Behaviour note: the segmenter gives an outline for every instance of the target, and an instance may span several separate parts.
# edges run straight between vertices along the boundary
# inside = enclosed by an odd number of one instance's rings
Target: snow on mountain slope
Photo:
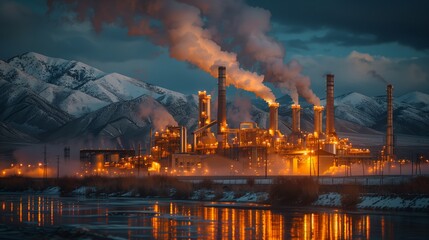
[[[425,111],[428,112],[429,112],[429,95],[427,94],[416,91],[401,96],[395,99],[394,100],[395,103],[403,103],[408,104],[415,107]]]
[[[147,141],[146,137],[151,127],[158,131],[168,125],[178,125],[172,115],[160,104],[150,96],[144,95],[132,100],[124,101],[111,104],[87,115],[69,122],[59,129],[49,135],[48,139],[52,140],[61,139],[80,138],[90,136],[97,138],[103,138],[109,140],[117,140],[125,144],[129,141],[138,139],[141,141]]]
[[[335,98],[335,115],[339,118],[345,120],[364,126],[369,127],[374,125],[380,116],[382,107],[378,102],[371,98],[361,94],[353,92],[353,93],[346,94]]]
[[[429,105],[429,95],[421,92],[415,91],[401,96],[395,99],[397,101],[406,103],[411,104],[419,104],[423,103],[424,104]]]
[[[188,131],[193,131],[196,126],[198,122],[197,117],[198,119],[198,108],[196,100],[194,96],[192,95],[187,96],[178,94],[165,94],[155,99],[164,106],[167,110],[175,119],[179,125],[185,126],[190,130]]]
[[[111,73],[113,74],[108,74],[96,80],[88,82],[80,87],[79,86],[79,90],[104,101],[111,102],[115,102],[125,100],[129,100],[140,96],[146,94],[151,95],[155,98],[166,92],[161,88],[149,88],[148,84],[126,76],[116,73]]]
[[[0,79],[3,79],[15,85],[22,87],[29,88],[50,103],[59,108],[74,116],[81,116],[98,109],[107,105],[108,103],[100,100],[84,93],[80,91],[73,90],[66,87],[54,85],[54,84],[47,83],[32,76],[12,66],[5,62],[0,60]]]
[[[156,86],[116,73],[107,74],[95,68],[79,62],[49,57],[34,53],[28,53],[13,58],[6,62],[0,61],[0,78],[21,88],[25,88],[45,99],[54,106],[63,110],[77,117],[83,117],[87,114],[98,121],[101,116],[93,115],[102,113],[96,110],[115,108],[123,104],[128,104],[145,96],[151,98],[162,111],[168,111],[169,115],[174,117],[177,124],[188,127],[188,133],[193,131],[197,125],[198,119],[198,95],[187,95]],[[386,101],[385,96],[369,97],[362,94],[352,92],[335,98],[336,131],[377,133],[385,131],[386,115]],[[428,118],[429,114],[428,94],[415,92],[406,95],[394,98],[394,125],[395,133],[409,133],[422,135],[429,134]],[[94,135],[110,136],[110,138],[140,135],[145,138],[147,127],[141,127],[140,123],[125,111],[115,111],[116,119],[109,119],[105,125],[82,130],[83,132]],[[261,100],[251,100],[246,109],[240,109],[228,100],[228,121],[231,127],[237,126],[240,120],[244,121],[253,120],[262,128],[266,128],[268,120],[268,108],[265,102]],[[278,127],[287,134],[291,116],[290,106],[291,99],[286,95],[277,100],[282,103],[279,112],[279,117],[286,125],[282,123]],[[313,110],[311,105],[302,102],[301,129],[312,132],[313,124]],[[69,128],[70,132],[80,132],[77,127],[85,127],[82,121],[75,129]],[[216,118],[215,103],[213,100],[213,109],[212,119]],[[89,123],[96,124],[88,118],[82,118]],[[149,120],[145,124],[151,125],[157,122]],[[136,108],[128,109],[135,114]],[[327,101],[321,100],[322,106]]]
[[[61,110],[54,107],[45,100],[29,89],[15,85],[0,79],[0,109],[3,109],[0,113],[0,120],[25,133],[30,135],[35,136],[44,132],[56,129],[72,119],[71,116]]]
[[[48,57],[34,52],[30,52],[12,58],[7,62],[12,66],[17,68],[36,78],[55,85],[62,86],[73,89],[78,87],[86,82],[94,80],[106,74],[95,68],[80,62],[64,60],[64,59]]]
[[[394,122],[393,127],[395,133],[402,133],[412,135],[429,135],[429,111],[424,111],[421,109],[408,105],[404,105],[394,108]],[[384,116],[377,125],[373,126],[374,129],[378,129],[385,132],[387,119]]]
[[[371,106],[371,108],[378,108],[380,107],[378,103],[373,99],[372,98],[362,94],[354,92],[353,92],[339,96],[335,98],[336,105],[346,105],[353,106],[358,108],[362,108],[364,106]]]
[[[154,98],[158,98],[164,95],[166,100],[171,96],[176,99],[180,99],[188,101],[186,95],[163,88],[148,84],[144,82],[116,73],[107,74],[97,69],[83,63],[56,58],[49,57],[36,53],[30,52],[13,58],[8,61],[9,65],[19,69],[25,74],[30,76],[43,82],[50,83],[53,89],[46,89],[43,93],[40,88],[36,89],[32,86],[28,86],[35,91],[38,92],[49,101],[54,102],[59,89],[60,92],[75,90],[76,96],[69,97],[62,103],[55,101],[56,105],[67,111],[71,114],[78,117],[107,105],[107,104],[136,98],[142,95],[149,95]],[[68,103],[74,104],[74,106],[66,107]],[[62,87],[60,88],[54,88],[53,86]]]

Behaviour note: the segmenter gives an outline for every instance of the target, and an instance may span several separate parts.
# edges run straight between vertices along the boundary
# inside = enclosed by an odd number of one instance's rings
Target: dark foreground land
[[[224,182],[214,181],[207,178],[199,181],[187,181],[173,177],[165,176],[151,176],[139,178],[133,177],[119,177],[115,178],[105,177],[87,177],[83,178],[67,177],[56,179],[41,179],[13,176],[0,178],[0,192],[34,192],[43,193],[47,188],[58,187],[61,196],[71,196],[76,194],[76,190],[80,188],[79,195],[95,197],[120,196],[124,195],[145,198],[166,198],[176,200],[207,200],[205,195],[196,196],[196,192],[203,190],[212,194],[211,201],[217,201],[223,198],[226,192],[233,192],[236,198],[251,192],[265,192],[269,194],[269,198],[261,202],[277,206],[307,206],[312,204],[320,194],[334,192],[341,194],[341,205],[346,208],[353,208],[359,201],[359,197],[365,194],[390,195],[404,196],[408,199],[412,196],[429,196],[429,177],[424,176],[416,177],[411,177],[397,183],[390,183],[370,185],[355,183],[337,183],[333,181],[328,184],[320,184],[315,178],[307,177],[279,177],[273,178],[271,184],[260,184],[253,178],[248,178],[240,184],[225,184]]]

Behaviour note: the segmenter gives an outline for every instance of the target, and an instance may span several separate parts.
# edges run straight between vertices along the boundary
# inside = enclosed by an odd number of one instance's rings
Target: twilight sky
[[[321,98],[325,98],[324,73],[334,73],[336,82],[335,95],[356,91],[371,96],[386,94],[382,78],[394,84],[396,96],[413,91],[429,92],[429,2],[417,0],[366,0],[354,1],[332,0],[319,1],[313,0],[296,1],[282,0],[248,0],[247,5],[264,8],[271,13],[271,29],[268,35],[281,43],[286,52],[285,63],[295,60],[302,66],[302,74],[311,78],[311,88]],[[0,59],[6,60],[16,55],[30,51],[36,52],[49,56],[81,61],[106,72],[116,72],[157,85],[188,94],[204,89],[214,91],[216,87],[216,80],[207,73],[188,63],[171,58],[167,48],[154,45],[144,36],[130,35],[128,30],[120,24],[113,23],[103,24],[101,31],[95,32],[91,21],[73,21],[64,17],[71,14],[64,9],[58,8],[48,14],[48,3],[44,0],[2,0],[0,4]],[[279,90],[272,89],[277,98],[283,95]],[[265,84],[272,88],[273,84]]]

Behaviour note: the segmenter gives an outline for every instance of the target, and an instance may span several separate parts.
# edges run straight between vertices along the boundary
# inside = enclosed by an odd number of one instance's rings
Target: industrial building
[[[211,115],[211,96],[205,91],[198,91],[198,126],[193,132],[188,134],[185,126],[167,126],[164,130],[151,134],[151,143],[150,150],[144,158],[151,160],[150,164],[137,164],[139,166],[151,166],[156,163],[161,173],[181,175],[196,174],[210,174],[212,165],[222,163],[225,169],[232,168],[236,174],[304,174],[317,175],[321,174],[331,166],[349,164],[359,161],[368,161],[372,159],[371,152],[367,149],[354,148],[347,138],[339,138],[335,129],[334,104],[334,74],[326,74],[326,106],[314,106],[314,131],[306,132],[301,129],[301,106],[296,103],[290,106],[292,112],[291,133],[287,136],[279,131],[278,102],[268,103],[269,115],[269,123],[267,127],[259,126],[253,122],[241,122],[238,128],[230,128],[227,121],[226,98],[226,80],[227,69],[221,65],[218,69],[218,86],[217,115],[214,119]],[[386,159],[393,160],[393,124],[392,91],[393,87],[389,85],[387,89],[388,105],[386,144],[384,151]],[[325,131],[323,131],[323,111],[326,111]],[[192,136],[192,142],[188,142],[188,136]],[[80,153],[86,156],[89,153]],[[137,158],[141,159],[140,153]],[[134,159],[133,164],[137,163]]]

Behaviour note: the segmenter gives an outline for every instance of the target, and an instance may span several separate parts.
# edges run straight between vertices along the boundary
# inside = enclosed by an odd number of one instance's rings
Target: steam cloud
[[[90,20],[96,32],[101,32],[103,24],[119,23],[127,28],[130,35],[140,35],[148,37],[153,43],[169,47],[170,56],[182,61],[186,61],[217,77],[217,66],[222,65],[227,66],[227,84],[252,92],[268,102],[275,102],[275,97],[269,88],[263,84],[264,81],[273,83],[277,87],[291,96],[294,102],[298,103],[298,94],[302,95],[308,102],[318,105],[320,101],[310,88],[310,81],[308,77],[301,75],[301,66],[295,61],[291,61],[288,65],[284,63],[285,52],[281,44],[266,34],[270,31],[270,13],[266,10],[260,8],[248,6],[243,0],[234,1],[224,0],[148,0],[144,1],[128,0],[88,1],[83,0],[48,0],[50,12],[57,8],[65,7],[72,11],[76,20],[81,21]],[[242,60],[243,66],[256,68],[265,75],[265,80],[263,75],[241,69],[238,59]]]
[[[310,87],[311,83],[308,77],[301,75],[301,67],[296,61],[292,61],[288,64],[284,64],[285,51],[280,43],[268,35],[270,28],[270,12],[261,8],[249,6],[242,0],[235,1],[223,0],[209,1],[211,0],[182,0],[197,7],[209,18],[208,27],[218,43],[227,48],[236,51],[239,57],[246,66],[251,67],[259,67],[261,71],[265,74],[265,81],[273,83],[277,87],[281,89],[284,93],[288,93],[296,105],[298,102],[298,94],[302,96],[310,103],[316,105],[320,105],[320,99],[313,92]]]
[[[214,77],[217,77],[217,67],[223,64],[227,69],[227,85],[231,84],[237,87],[254,93],[268,102],[274,101],[275,97],[269,88],[263,84],[263,76],[242,69],[239,65],[236,54],[220,50],[222,48],[212,40],[211,33],[203,28],[204,23],[201,16],[201,11],[194,6],[174,0],[152,0],[146,1],[124,0],[96,1],[77,0],[73,1],[69,0],[58,1],[48,0],[48,4],[51,10],[56,7],[60,7],[60,2],[63,2],[65,7],[69,7],[75,14],[76,20],[81,21],[90,19],[95,30],[100,32],[103,24],[119,23],[128,28],[130,35],[142,35],[146,36],[155,43],[161,45],[167,45],[170,52],[170,56],[179,60],[186,61],[209,73]]]
[[[229,125],[230,123],[232,127],[239,128],[239,124],[242,122],[251,121],[251,111],[252,105],[250,99],[244,97],[236,96],[234,100],[232,108],[228,109],[228,111],[227,115],[229,120]]]
[[[139,113],[138,111],[139,116],[142,120],[147,118],[151,121],[153,125],[155,130],[158,130],[165,129],[167,125],[177,126],[178,125],[176,121],[174,119],[171,114],[168,113],[165,109],[161,108],[158,106],[156,106],[154,101],[146,101],[142,103],[141,103],[139,107]]]

